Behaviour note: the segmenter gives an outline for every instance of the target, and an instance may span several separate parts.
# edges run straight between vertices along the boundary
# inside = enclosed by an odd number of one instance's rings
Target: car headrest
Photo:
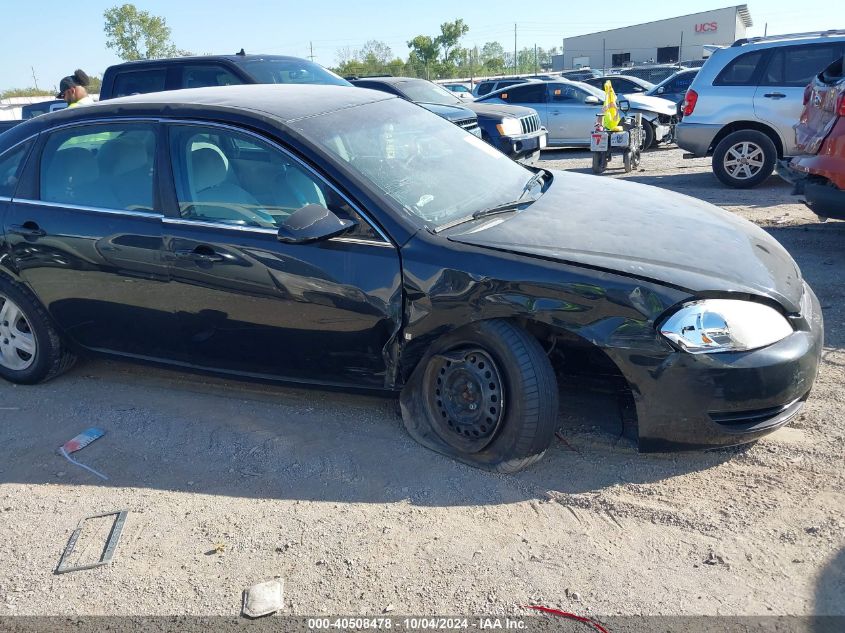
[[[100,148],[97,157],[101,172],[117,176],[149,165],[150,159],[146,144],[139,140],[118,138],[106,143]]]
[[[191,166],[193,178],[193,185],[196,192],[220,185],[226,180],[227,174],[227,167],[223,158],[217,150],[207,147],[192,150],[191,155]]]

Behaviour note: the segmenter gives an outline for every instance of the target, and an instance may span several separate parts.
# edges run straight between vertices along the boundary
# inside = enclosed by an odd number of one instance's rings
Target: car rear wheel
[[[752,188],[766,180],[773,172],[777,156],[777,150],[771,139],[764,133],[754,130],[741,130],[727,135],[715,148],[712,161],[714,173],[722,183],[735,188]]]
[[[652,148],[655,144],[656,136],[655,129],[652,123],[643,119],[642,121],[643,135],[643,139],[641,147],[642,151]]]
[[[402,394],[401,404],[403,420],[410,434],[425,446],[474,466],[503,473],[514,473],[531,465],[541,458],[553,439],[558,409],[558,391],[554,372],[544,351],[537,341],[522,329],[501,319],[476,323],[438,342],[420,364]]]
[[[67,370],[75,360],[75,356],[69,351],[50,321],[44,309],[28,291],[8,279],[0,278],[0,376],[12,382],[22,384],[33,384],[48,380]]]

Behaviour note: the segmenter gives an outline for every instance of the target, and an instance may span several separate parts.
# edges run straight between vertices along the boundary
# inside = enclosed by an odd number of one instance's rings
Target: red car
[[[795,126],[797,144],[803,154],[794,158],[787,164],[779,165],[779,174],[796,185],[795,193],[804,195],[807,206],[822,219],[830,218],[845,219],[845,76],[843,69],[845,57],[830,65],[806,87],[804,97],[804,107],[799,124]]]

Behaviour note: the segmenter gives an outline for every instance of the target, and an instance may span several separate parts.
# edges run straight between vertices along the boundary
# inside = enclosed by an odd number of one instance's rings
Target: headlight
[[[782,314],[768,306],[750,301],[713,299],[688,303],[667,319],[660,329],[661,334],[686,351],[694,354],[730,351],[745,351],[765,347],[781,340],[793,332],[792,326]]]
[[[505,118],[496,126],[499,133],[503,136],[512,136],[522,134],[522,127],[519,119],[513,118]]]

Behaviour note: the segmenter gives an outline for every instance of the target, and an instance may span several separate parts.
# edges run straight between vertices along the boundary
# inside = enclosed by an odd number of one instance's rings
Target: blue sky
[[[336,63],[338,49],[348,46],[354,49],[371,39],[385,41],[397,56],[407,57],[406,41],[419,34],[437,34],[441,23],[461,17],[471,27],[462,44],[470,46],[496,40],[512,50],[514,21],[518,24],[518,46],[560,47],[564,37],[728,6],[732,3],[690,0],[680,3],[650,2],[579,3],[548,0],[535,3],[510,0],[472,0],[462,3],[444,0],[426,0],[422,2],[345,1],[233,0],[212,3],[207,0],[137,0],[135,6],[166,18],[176,46],[199,53],[233,53],[243,47],[249,52],[309,56],[309,42],[313,42],[315,60],[330,67]],[[100,76],[107,66],[120,61],[105,45],[102,11],[123,1],[59,0],[0,0],[3,29],[0,38],[0,89],[33,85],[33,69],[39,86],[51,88],[77,67]],[[748,35],[762,35],[765,22],[770,34],[845,27],[845,4],[838,0],[771,0],[747,3],[755,24]]]

